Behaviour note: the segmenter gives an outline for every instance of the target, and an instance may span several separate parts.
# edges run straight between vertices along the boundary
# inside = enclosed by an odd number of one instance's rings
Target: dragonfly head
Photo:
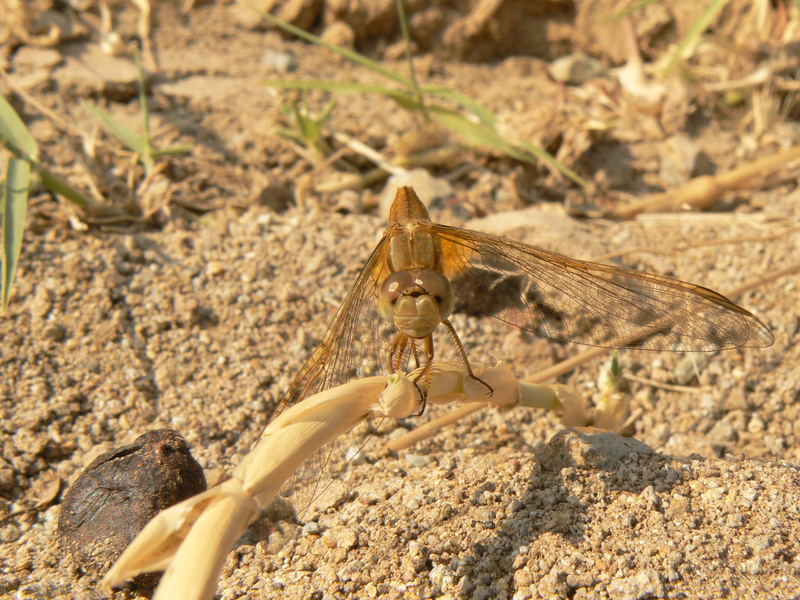
[[[380,311],[384,319],[395,324],[399,330],[412,338],[419,339],[424,338],[431,334],[439,324],[451,314],[454,306],[454,297],[449,280],[440,272],[428,269],[417,271],[399,271],[390,275],[381,286],[378,302]]]

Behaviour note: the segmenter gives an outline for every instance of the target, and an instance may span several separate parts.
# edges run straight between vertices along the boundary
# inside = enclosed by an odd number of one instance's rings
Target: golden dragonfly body
[[[434,357],[434,334],[442,323],[455,343],[468,370],[470,364],[449,317],[463,295],[470,296],[468,312],[486,314],[534,334],[554,340],[614,348],[637,348],[684,351],[709,351],[747,346],[758,347],[773,343],[769,329],[747,310],[708,288],[667,277],[606,264],[578,260],[498,236],[434,223],[412,187],[399,187],[391,209],[389,225],[337,313],[321,343],[295,379],[284,402],[296,402],[309,395],[384,368],[391,372],[402,371],[412,355],[425,374]]]

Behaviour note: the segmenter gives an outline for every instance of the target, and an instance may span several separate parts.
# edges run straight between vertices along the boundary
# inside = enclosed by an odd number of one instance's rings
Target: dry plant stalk
[[[531,408],[537,408],[555,412],[563,424],[582,426],[587,424],[585,400],[570,386],[558,384],[543,385],[530,380],[519,380],[519,398],[511,407],[517,406]],[[438,418],[434,419],[387,443],[386,447],[391,450],[398,451],[409,447],[437,433],[442,429],[477,411],[486,407],[486,401],[477,401],[473,402],[464,402],[462,406],[452,410]]]
[[[704,176],[696,177],[680,188],[661,193],[650,195],[638,201],[619,208],[612,212],[613,217],[628,219],[645,212],[670,212],[691,209],[708,209],[724,192],[756,187],[763,184],[766,179],[779,169],[800,158],[800,145],[791,148],[756,160],[726,173],[714,176]]]
[[[411,376],[388,376],[376,376],[359,380],[321,392],[285,410],[265,429],[257,445],[235,470],[232,478],[203,493],[188,499],[159,513],[140,533],[106,575],[101,583],[109,587],[122,583],[139,573],[166,569],[154,596],[154,600],[181,598],[185,600],[204,600],[213,598],[219,573],[229,550],[246,528],[273,499],[287,479],[317,450],[373,413],[394,417],[404,417],[416,414],[419,408],[419,394]],[[518,405],[523,397],[527,405],[558,408],[558,400],[546,386],[522,386],[507,366],[476,370],[480,378],[490,384],[494,391],[490,397],[482,384],[470,378],[461,364],[436,362],[432,367],[428,403],[468,402],[508,407]]]

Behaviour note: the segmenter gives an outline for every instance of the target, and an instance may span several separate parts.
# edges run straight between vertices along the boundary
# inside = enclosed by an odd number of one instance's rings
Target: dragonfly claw
[[[470,377],[481,384],[488,389],[488,396],[491,397],[494,395],[494,388],[485,381],[479,377],[478,377],[472,373],[470,373]]]
[[[420,395],[421,400],[419,410],[414,416],[422,416],[424,412],[427,405],[427,401],[428,391],[425,386],[420,384],[420,378],[418,377],[414,379],[414,383]]]

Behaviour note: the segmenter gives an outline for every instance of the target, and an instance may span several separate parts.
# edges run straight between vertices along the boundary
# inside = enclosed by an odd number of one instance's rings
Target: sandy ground
[[[293,52],[299,67],[291,76],[375,79],[318,49],[243,25],[231,3],[201,4],[182,16],[172,4],[159,10],[153,35],[159,61],[151,109],[158,139],[195,145],[191,157],[173,158],[149,188],[136,196],[125,183],[130,161],[110,152],[83,161],[79,141],[60,131],[97,129],[78,101],[89,98],[136,127],[135,82],[130,60],[102,56],[92,36],[45,48],[21,41],[5,58],[13,83],[69,120],[59,126],[15,100],[54,164],[77,185],[92,178],[119,207],[139,196],[147,201],[147,220],[75,226],[72,210],[43,192],[33,197],[15,296],[0,326],[0,413],[3,429],[0,469],[0,598],[149,598],[148,590],[97,591],[98,573],[81,569],[59,546],[56,529],[64,492],[93,457],[155,428],[170,427],[183,434],[211,485],[223,481],[253,445],[290,381],[313,350],[386,224],[377,207],[382,186],[358,192],[316,193],[312,185],[323,177],[274,134],[282,95],[260,82],[276,75],[264,52]],[[641,380],[628,382],[635,440],[592,430],[566,430],[554,415],[523,409],[482,411],[399,454],[387,453],[381,445],[424,420],[411,418],[380,429],[303,520],[259,518],[231,551],[219,582],[218,598],[624,598],[800,598],[800,385],[800,308],[797,274],[764,284],[736,299],[773,329],[773,346],[704,355],[627,351],[619,354],[627,373]],[[673,187],[698,172],[674,167],[684,143],[720,172],[798,140],[797,122],[788,117],[757,137],[748,132],[737,112],[724,118],[696,100],[685,104],[680,126],[620,107],[615,130],[601,134],[583,127],[598,88],[558,85],[547,76],[544,59],[516,55],[487,64],[423,54],[425,79],[466,92],[496,111],[509,129],[548,145],[559,139],[559,156],[601,187],[597,197],[587,198],[546,171],[466,148],[458,164],[433,169],[454,191],[430,205],[434,221],[498,233],[583,259],[636,248],[617,262],[703,284],[724,293],[749,280],[775,272],[800,259],[800,198],[794,177],[776,177],[755,189],[725,195],[710,212],[648,216],[622,221],[589,217],[626,195]],[[582,350],[528,336],[491,319],[455,314],[454,321],[472,361],[507,361],[522,377]],[[355,95],[340,98],[329,127],[390,151],[395,136],[420,124],[387,100]],[[558,379],[593,399],[603,361],[598,359]],[[120,28],[135,31],[136,10],[116,7]],[[390,57],[397,38],[377,30],[389,40],[368,49]]]

